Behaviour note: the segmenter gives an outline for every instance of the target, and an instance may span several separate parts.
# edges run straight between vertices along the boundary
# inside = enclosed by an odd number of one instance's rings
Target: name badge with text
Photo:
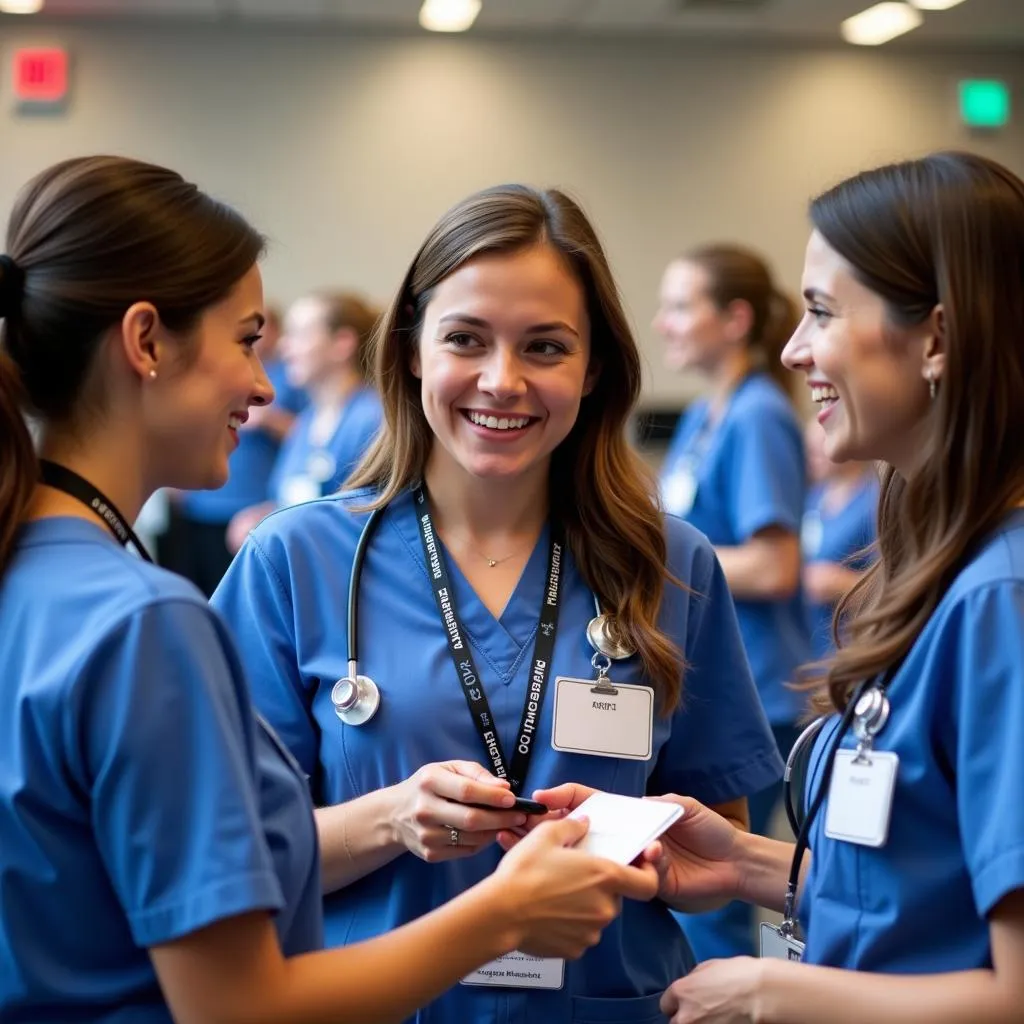
[[[517,951],[513,951],[487,964],[463,978],[461,984],[475,986],[489,986],[555,990],[563,988],[565,961],[559,958],[539,958]]]
[[[802,960],[805,944],[794,936],[785,934],[779,927],[768,922],[762,922],[760,926],[760,957],[779,959],[789,961],[798,962]]]
[[[652,755],[654,711],[654,692],[651,687],[616,683],[605,678],[599,688],[596,680],[558,677],[555,682],[552,745],[555,750],[598,756],[610,756],[638,760],[649,760]]]
[[[825,824],[825,835],[831,838],[874,848],[883,847],[887,840],[899,760],[896,753],[872,750],[860,755],[855,750],[841,749],[836,753],[829,793],[828,807]]]

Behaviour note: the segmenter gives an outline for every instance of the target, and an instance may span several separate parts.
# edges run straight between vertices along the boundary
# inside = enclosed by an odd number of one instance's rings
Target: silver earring
[[[151,369],[149,372],[149,378],[155,380],[157,377],[157,373],[156,369]]]
[[[927,376],[929,387],[930,400],[934,401],[937,394],[937,383],[934,372],[935,371],[929,370]]]

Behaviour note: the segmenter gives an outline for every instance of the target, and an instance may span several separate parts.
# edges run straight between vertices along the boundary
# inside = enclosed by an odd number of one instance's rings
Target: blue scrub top
[[[271,500],[280,508],[337,492],[359,463],[376,434],[382,422],[382,410],[378,395],[372,388],[358,389],[346,402],[333,435],[322,449],[310,443],[310,432],[315,416],[315,409],[310,405],[298,417],[291,433],[284,441],[270,481]]]
[[[774,525],[800,534],[805,498],[805,464],[800,426],[789,401],[776,384],[764,373],[753,373],[740,382],[718,424],[709,430],[709,404],[704,399],[691,405],[680,420],[667,453],[661,475],[663,499],[667,512],[681,516],[705,534],[714,546],[738,546],[750,540],[756,532]],[[809,660],[810,648],[802,590],[783,601],[735,600],[742,637],[761,699],[770,722],[779,725],[795,722],[803,712],[806,697],[785,687],[794,680],[796,669]],[[681,494],[677,483],[692,469],[696,485],[691,504],[683,508],[689,495]]]
[[[365,517],[348,510],[354,499],[370,500],[364,492],[321,499],[271,514],[250,536],[211,600],[237,632],[256,702],[314,780],[314,802],[331,805],[401,782],[426,763],[460,758],[488,764],[453,666],[424,561],[412,496],[404,493],[389,507],[368,550],[360,588],[359,669],[379,684],[383,702],[374,720],[355,728],[339,722],[329,698],[333,683],[346,674],[346,597],[352,559]],[[525,791],[573,781],[608,791],[636,796],[677,792],[714,804],[753,793],[779,779],[782,766],[752,683],[724,577],[709,545],[694,529],[671,517],[666,525],[669,569],[694,590],[667,589],[659,621],[690,662],[681,709],[655,722],[653,759],[648,762],[562,753],[551,749],[552,699],[545,697]],[[622,917],[607,929],[599,946],[567,967],[562,991],[528,991],[458,986],[413,1019],[421,1024],[661,1021],[657,1003],[664,988],[692,965],[685,939],[665,904],[627,902]],[[522,713],[547,570],[548,538],[545,531],[499,621],[481,603],[452,558],[447,559],[457,607],[471,643],[505,750],[511,750]],[[327,942],[341,945],[376,936],[436,908],[494,871],[502,852],[495,844],[475,857],[430,865],[408,853],[326,899]],[[559,675],[594,678],[585,628],[594,613],[593,597],[569,555],[563,561],[563,599],[551,672],[551,693]],[[640,668],[633,659],[613,666],[613,681],[642,682]]]
[[[243,429],[239,433],[239,443],[229,460],[229,476],[227,482],[218,489],[181,492],[178,508],[190,519],[201,522],[227,524],[239,511],[270,500],[269,483],[282,442],[262,428]],[[299,413],[308,402],[305,392],[289,384],[282,361],[275,360],[264,362],[264,368],[275,390],[274,406],[293,414]]]
[[[891,718],[875,742],[876,749],[895,752],[900,758],[888,841],[880,850],[828,839],[824,833],[827,799],[811,831],[813,856],[801,903],[801,917],[807,933],[806,961],[851,969],[891,973],[934,973],[992,967],[987,915],[1003,897],[1024,886],[1024,802],[1019,798],[1024,771],[1024,512],[1017,512],[993,535],[954,580],[890,684]],[[825,727],[812,754],[808,794],[818,792],[824,751],[835,737],[836,720]],[[856,747],[853,736],[845,737],[843,747]]]
[[[271,911],[286,955],[322,946],[321,892],[316,835],[305,777],[265,726],[257,726],[239,661],[226,629],[191,584],[124,551],[103,527],[72,517],[34,521],[22,527],[12,562],[0,582],[0,663],[5,669],[0,692],[0,1019],[7,1024],[123,1024],[170,1024],[171,1019],[146,950],[232,916],[256,910]]]
[[[855,571],[864,571],[871,563],[871,556],[863,551],[875,541],[879,483],[874,473],[866,472],[859,486],[842,509],[829,511],[823,505],[825,486],[817,485],[809,492],[802,534],[802,553],[806,562],[827,562],[841,564]],[[813,660],[822,660],[835,650],[832,635],[833,604],[807,601],[807,612]]]

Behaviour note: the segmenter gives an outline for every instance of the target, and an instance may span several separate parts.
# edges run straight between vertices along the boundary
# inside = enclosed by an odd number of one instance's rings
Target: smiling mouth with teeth
[[[821,405],[827,405],[839,401],[839,396],[836,390],[830,386],[813,386],[811,389],[811,396],[814,403]]]
[[[465,410],[463,414],[474,425],[485,427],[489,429],[503,431],[512,431],[526,429],[533,421],[535,417],[523,416],[499,416],[480,413],[472,410]]]

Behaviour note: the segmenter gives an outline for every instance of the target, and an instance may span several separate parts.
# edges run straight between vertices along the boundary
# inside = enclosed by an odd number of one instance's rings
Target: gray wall
[[[759,247],[774,261],[784,285],[797,288],[806,233],[804,206],[809,195],[846,173],[880,161],[950,146],[975,148],[1024,173],[1024,61],[1021,54],[926,54],[895,50],[800,50],[733,48],[695,42],[340,36],[260,28],[27,24],[0,23],[0,211],[7,211],[19,185],[46,164],[69,155],[108,150],[168,163],[242,208],[273,240],[265,271],[268,296],[286,302],[307,287],[329,284],[360,287],[382,301],[389,297],[426,229],[446,206],[478,186],[511,179],[565,186],[580,198],[597,221],[648,358],[648,401],[670,401],[686,388],[663,372],[649,324],[659,275],[666,260],[686,245],[713,238],[734,238]],[[73,101],[61,115],[18,115],[13,109],[7,69],[15,46],[54,42],[68,45],[73,55]],[[1012,82],[1018,107],[1014,124],[998,136],[974,138],[957,124],[955,87],[960,76],[1000,76]]]

